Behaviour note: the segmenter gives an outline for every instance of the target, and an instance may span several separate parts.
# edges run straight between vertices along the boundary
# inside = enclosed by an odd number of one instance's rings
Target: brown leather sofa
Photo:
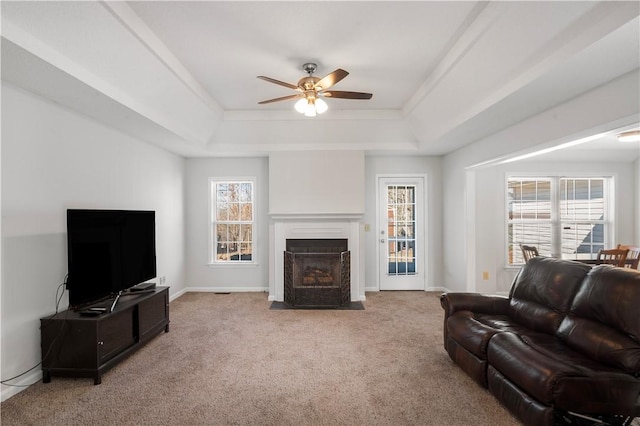
[[[539,257],[530,260],[520,271],[514,281],[508,297],[465,293],[446,293],[441,296],[441,304],[445,311],[444,324],[444,346],[452,360],[480,385],[487,388],[513,415],[527,425],[584,424],[589,419],[606,424],[628,425],[633,418],[640,415],[640,272],[606,265],[593,267],[577,262]]]

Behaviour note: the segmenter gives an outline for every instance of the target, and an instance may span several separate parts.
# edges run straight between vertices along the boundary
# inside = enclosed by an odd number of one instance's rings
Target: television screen
[[[86,210],[68,209],[67,215],[68,271],[67,285],[70,306],[76,307],[96,301],[156,277],[155,223],[155,211],[114,210]]]

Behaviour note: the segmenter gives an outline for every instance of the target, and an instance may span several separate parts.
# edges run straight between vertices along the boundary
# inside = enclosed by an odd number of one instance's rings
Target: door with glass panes
[[[379,251],[379,290],[425,290],[426,267],[425,260],[425,244],[424,177],[409,177],[379,177],[378,184],[379,225],[377,231]]]

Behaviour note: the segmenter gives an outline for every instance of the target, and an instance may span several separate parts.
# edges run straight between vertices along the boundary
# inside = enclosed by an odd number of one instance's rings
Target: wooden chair
[[[537,247],[520,244],[520,246],[524,259],[525,263],[529,261],[531,258],[539,256],[539,253]]]
[[[625,261],[628,251],[628,249],[599,249],[597,256],[597,264],[609,264],[621,267],[624,267]]]
[[[627,249],[628,251],[624,265],[625,267],[633,269],[638,269],[640,261],[640,247],[618,244],[617,249]]]

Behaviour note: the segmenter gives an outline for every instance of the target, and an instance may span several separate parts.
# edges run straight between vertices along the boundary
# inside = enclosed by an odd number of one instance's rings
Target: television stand
[[[66,310],[51,317],[41,318],[41,342],[43,383],[51,382],[51,376],[92,377],[95,385],[101,384],[102,374],[136,351],[158,334],[169,331],[169,302],[168,287],[158,287],[146,293],[137,293],[135,298],[122,298],[113,306],[113,310],[97,316],[85,316],[78,311]]]

